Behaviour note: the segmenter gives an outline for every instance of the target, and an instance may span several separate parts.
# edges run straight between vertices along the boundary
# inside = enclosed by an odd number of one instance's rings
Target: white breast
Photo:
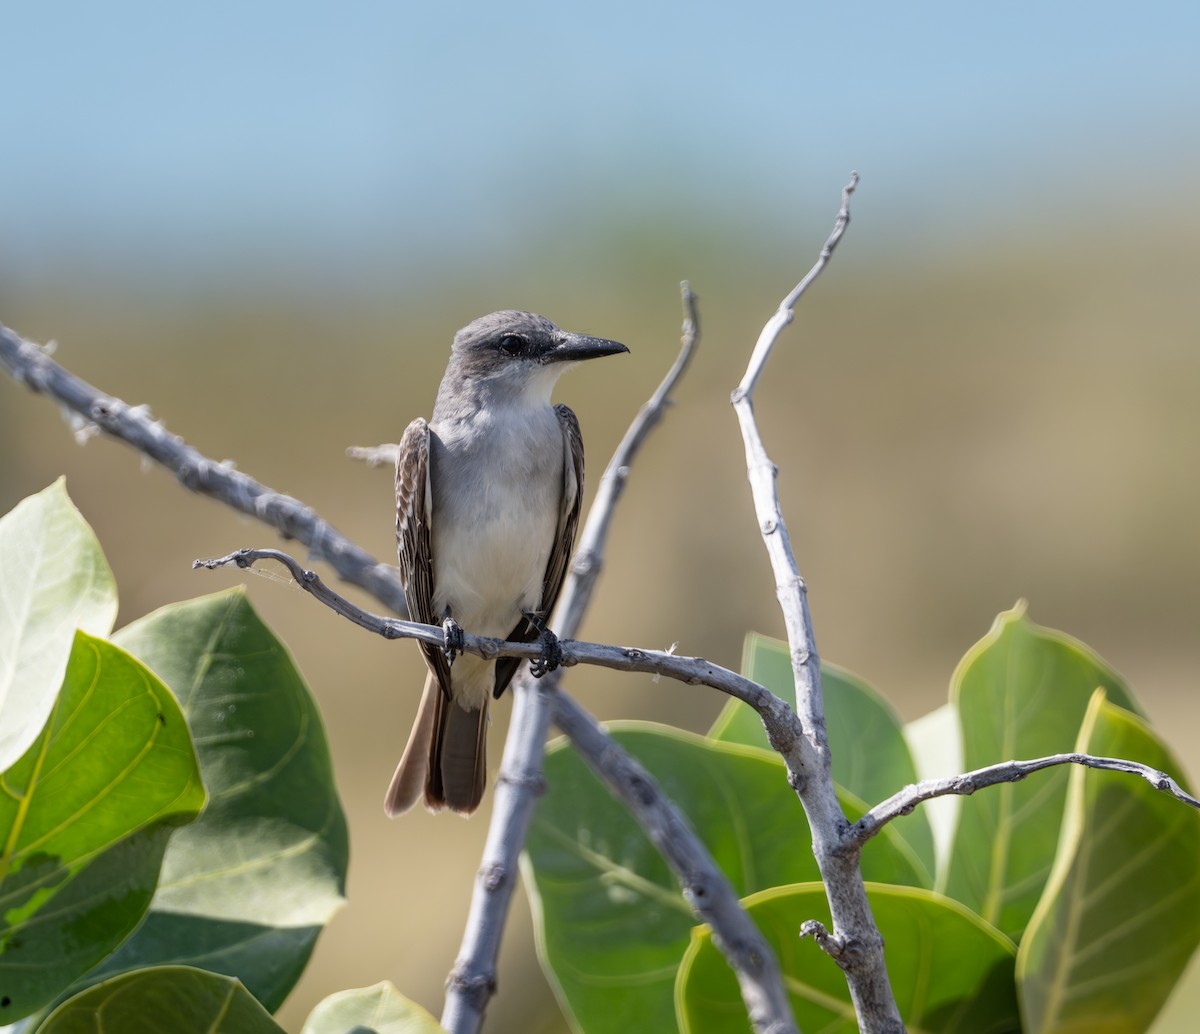
[[[525,612],[541,608],[544,575],[558,526],[563,480],[564,447],[561,428],[554,410],[544,405],[486,418],[475,416],[470,422],[447,428],[436,428],[431,457],[434,506],[431,520],[435,610],[440,616],[448,606],[455,620],[466,630],[482,635],[507,636]]]

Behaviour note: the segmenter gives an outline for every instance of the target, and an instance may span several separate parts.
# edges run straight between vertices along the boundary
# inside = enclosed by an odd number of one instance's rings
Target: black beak
[[[615,341],[567,332],[559,332],[558,340],[553,348],[542,355],[542,362],[577,361],[611,355],[630,351],[625,345]]]

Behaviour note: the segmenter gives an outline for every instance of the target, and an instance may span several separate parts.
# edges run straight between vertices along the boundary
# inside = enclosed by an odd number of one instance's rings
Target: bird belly
[[[432,555],[436,558],[434,603],[437,614],[444,613],[448,606],[455,620],[467,631],[486,636],[508,636],[524,613],[541,607],[544,577],[557,524],[557,507],[530,511],[527,504],[519,506],[497,505],[484,515],[437,531]]]
[[[558,529],[562,504],[564,455],[562,434],[555,411],[546,406],[544,412],[517,412],[494,421],[484,432],[456,438],[449,429],[438,429],[432,457],[433,508],[431,554],[433,569],[433,606],[438,619],[448,611],[466,632],[493,637],[507,638],[527,612],[542,610],[546,569]],[[452,670],[453,696],[485,699],[494,685],[494,662],[461,657]]]

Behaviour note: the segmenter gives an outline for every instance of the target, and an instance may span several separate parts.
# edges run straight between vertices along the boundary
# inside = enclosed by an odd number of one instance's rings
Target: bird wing
[[[427,624],[439,624],[442,618],[433,611],[434,584],[431,548],[431,525],[432,491],[430,483],[430,430],[426,419],[417,418],[407,427],[401,440],[396,469],[396,528],[401,575],[411,619]],[[450,670],[442,647],[420,642],[420,647],[428,666],[445,694],[450,691]]]
[[[547,621],[559,597],[573,551],[580,515],[584,478],[584,451],[581,431],[577,417],[569,407],[560,403],[554,407],[562,431],[564,448],[563,479],[558,522],[544,577],[540,614]],[[520,664],[519,658],[501,658],[497,660],[493,694],[497,698],[504,692]],[[538,638],[538,629],[530,622],[523,618],[509,635],[508,640],[530,642]]]
[[[564,470],[562,499],[555,541],[548,561],[543,590],[542,612],[548,620],[559,596],[573,551],[580,515],[584,478],[584,447],[578,418],[569,407],[560,403],[555,408],[564,437]]]

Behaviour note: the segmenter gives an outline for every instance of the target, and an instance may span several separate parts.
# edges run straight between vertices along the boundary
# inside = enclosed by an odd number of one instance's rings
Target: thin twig
[[[648,434],[660,422],[671,402],[671,394],[687,369],[698,347],[700,330],[697,299],[686,280],[680,285],[684,315],[680,350],[675,362],[651,397],[640,409],[614,453],[600,479],[595,500],[589,511],[571,567],[572,577],[566,582],[555,613],[555,627],[561,635],[573,636],[577,632],[595,584],[603,568],[603,550],[617,502],[623,493],[633,461]]]
[[[791,754],[784,753],[792,785],[796,788],[810,822],[813,852],[826,889],[835,928],[823,943],[839,946],[837,961],[844,970],[861,1031],[871,1034],[894,1034],[904,1029],[891,989],[883,955],[883,942],[870,910],[859,864],[858,849],[842,839],[848,822],[838,802],[832,779],[820,678],[819,658],[807,600],[807,590],[795,560],[777,491],[777,470],[767,454],[755,418],[751,396],[782,330],[792,321],[796,303],[825,268],[850,221],[849,202],[859,180],[855,172],[842,192],[842,202],[833,228],[815,264],[784,300],[760,333],[744,375],[732,398],[744,441],[747,470],[760,529],[771,563],[791,651],[797,710],[805,732]]]
[[[565,639],[560,640],[563,668],[585,663],[620,671],[646,673],[666,677],[691,685],[708,685],[738,699],[771,716],[778,726],[785,729],[789,707],[766,688],[731,670],[701,658],[655,650]],[[315,572],[304,568],[297,560],[279,549],[246,549],[218,558],[193,561],[193,567],[213,570],[230,565],[249,569],[262,560],[278,562],[288,569],[297,585],[344,618],[385,639],[412,639],[440,646],[444,643],[442,627],[383,616],[366,611],[331,589]],[[534,659],[540,656],[540,644],[479,636],[464,630],[462,651],[488,659],[507,657]],[[796,721],[787,731],[799,735],[799,725]]]
[[[1069,752],[1023,761],[1016,760],[1006,761],[958,775],[927,780],[908,786],[870,809],[848,830],[847,839],[861,845],[876,835],[891,820],[911,813],[919,803],[943,796],[952,795],[968,796],[985,787],[1021,781],[1031,774],[1052,767],[1069,764],[1139,776],[1154,788],[1200,810],[1200,800],[1186,792],[1175,779],[1164,772],[1130,760],[1097,756],[1078,752]]]

